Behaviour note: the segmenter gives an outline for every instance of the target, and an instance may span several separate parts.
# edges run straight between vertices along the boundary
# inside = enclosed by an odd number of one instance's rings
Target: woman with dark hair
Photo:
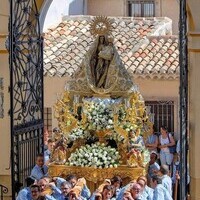
[[[105,185],[102,192],[99,194],[95,196],[95,200],[111,200],[113,196],[113,187],[110,185]]]
[[[155,133],[155,126],[153,125],[150,130],[150,134],[147,138],[145,142],[145,144],[146,148],[150,151],[148,152],[157,152],[158,142],[158,137]]]
[[[161,135],[159,137],[159,144],[158,148],[160,148],[160,157],[161,165],[166,165],[170,166],[172,162],[173,158],[173,154],[171,153],[170,152],[169,147],[171,147],[175,145],[175,142],[173,136],[169,133],[168,132],[167,128],[165,126],[161,126],[160,131],[161,131]]]
[[[115,200],[116,198],[114,196],[115,191],[115,187],[112,185],[111,186],[111,181],[108,179],[106,179],[96,190],[92,195],[90,198],[90,200]],[[116,181],[115,182],[116,184]]]

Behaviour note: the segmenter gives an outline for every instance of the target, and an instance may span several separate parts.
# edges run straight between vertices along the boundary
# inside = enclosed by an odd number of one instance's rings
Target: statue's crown
[[[105,16],[97,16],[91,21],[90,26],[90,31],[92,35],[96,36],[99,35],[97,36],[104,35],[109,35],[111,32],[113,28],[112,24],[111,19],[110,19]]]

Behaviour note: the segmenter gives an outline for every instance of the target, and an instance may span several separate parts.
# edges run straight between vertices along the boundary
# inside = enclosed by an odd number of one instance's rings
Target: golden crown
[[[90,30],[91,34],[95,36],[100,35],[98,36],[103,35],[109,35],[111,32],[113,28],[112,24],[111,19],[110,19],[105,16],[97,16],[91,21],[90,26]]]

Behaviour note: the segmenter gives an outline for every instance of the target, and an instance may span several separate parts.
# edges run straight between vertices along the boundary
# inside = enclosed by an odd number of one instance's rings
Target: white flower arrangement
[[[69,140],[70,141],[74,141],[78,139],[82,139],[89,138],[90,136],[90,132],[88,130],[84,130],[83,128],[79,126],[78,128],[73,129],[67,137]]]
[[[129,121],[126,121],[120,124],[121,128],[123,128],[126,132],[130,133],[128,132],[132,131],[136,130],[138,126],[135,124],[130,123]]]
[[[111,146],[106,147],[105,144],[95,143],[95,144],[83,146],[75,151],[76,152],[72,153],[68,160],[70,166],[93,167],[96,168],[107,168],[118,167],[120,157],[119,153],[116,149],[109,147]]]
[[[91,130],[103,130],[107,129],[110,130],[114,128],[113,115],[112,107],[110,104],[106,104],[103,102],[91,102],[89,108],[85,109],[84,112],[86,115],[86,116],[88,123],[88,129]]]

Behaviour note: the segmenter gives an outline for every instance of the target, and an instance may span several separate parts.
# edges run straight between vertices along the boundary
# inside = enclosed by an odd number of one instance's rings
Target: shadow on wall
[[[71,0],[70,4],[69,5],[69,15],[84,15],[85,13],[85,0]]]

